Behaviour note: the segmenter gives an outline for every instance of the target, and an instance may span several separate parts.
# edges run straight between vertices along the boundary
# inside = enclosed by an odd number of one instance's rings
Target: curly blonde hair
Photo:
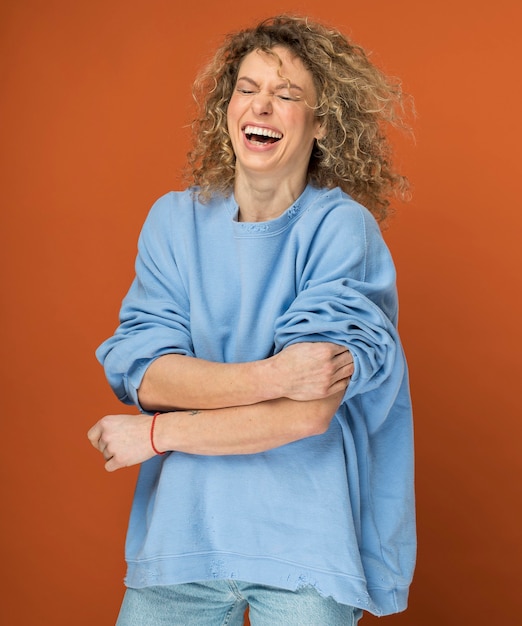
[[[316,187],[332,188],[337,186],[370,209],[380,222],[389,214],[390,197],[407,197],[408,180],[394,170],[390,143],[386,135],[388,125],[407,128],[403,122],[405,98],[399,81],[390,79],[371,63],[365,51],[338,31],[304,17],[281,15],[263,21],[254,27],[229,35],[211,61],[195,80],[193,93],[198,107],[198,116],[193,123],[193,148],[189,154],[190,182],[198,188],[201,201],[206,201],[215,193],[227,196],[233,191],[235,172],[235,157],[227,127],[227,108],[235,86],[240,65],[245,56],[256,49],[270,53],[275,46],[285,47],[300,59],[312,76],[317,96],[315,111],[325,130],[323,138],[316,141],[308,166],[308,181]]]

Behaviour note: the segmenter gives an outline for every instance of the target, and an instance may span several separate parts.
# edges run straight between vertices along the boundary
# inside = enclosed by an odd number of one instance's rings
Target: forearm
[[[166,355],[153,362],[147,370],[138,391],[138,395],[141,406],[148,411],[165,411],[179,409],[212,409],[251,405],[280,398],[288,398],[299,401],[319,400],[344,391],[353,372],[353,360],[349,351],[344,347],[325,342],[309,343],[304,342],[291,345],[272,357],[262,360],[243,363],[217,363],[175,354]]]
[[[138,395],[141,406],[148,411],[164,411],[182,409],[212,409],[253,404],[276,398],[281,393],[271,360],[240,363],[218,363],[176,354],[168,354],[154,361],[147,370],[139,389]]]
[[[160,450],[167,450],[204,455],[229,455],[258,453],[308,437],[325,433],[343,397],[343,393],[337,393],[325,399],[302,402],[281,398],[252,405],[211,410],[171,412],[162,415],[157,418],[154,438],[156,447]]]

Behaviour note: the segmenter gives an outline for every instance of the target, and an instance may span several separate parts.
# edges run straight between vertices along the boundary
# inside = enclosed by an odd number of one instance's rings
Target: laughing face
[[[227,111],[228,128],[236,158],[236,179],[243,177],[259,179],[264,178],[277,184],[284,180],[304,187],[308,165],[315,138],[319,138],[323,132],[313,109],[316,103],[316,95],[311,73],[304,67],[303,63],[286,48],[278,46],[269,54],[256,49],[244,58],[239,68],[237,81]]]

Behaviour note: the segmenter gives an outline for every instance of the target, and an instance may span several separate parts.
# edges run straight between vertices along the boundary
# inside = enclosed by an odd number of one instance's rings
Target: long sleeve
[[[117,397],[124,403],[138,405],[137,391],[146,369],[155,358],[170,353],[192,355],[193,351],[190,332],[189,303],[187,292],[180,275],[171,240],[173,231],[172,218],[172,206],[168,195],[159,199],[152,208],[145,222],[139,239],[136,263],[136,275],[128,293],[123,301],[120,313],[120,324],[114,334],[99,347],[96,354],[98,359],[104,366],[107,378]]]
[[[303,266],[297,296],[288,309],[276,322],[276,349],[280,350],[287,345],[300,341],[329,341],[347,346],[353,354],[355,370],[345,396],[345,402],[354,396],[378,390],[379,411],[370,411],[367,417],[370,431],[376,429],[387,415],[386,404],[392,404],[404,377],[405,364],[395,324],[397,319],[397,302],[394,265],[376,223],[367,211],[357,205],[345,203],[325,214],[306,253],[305,258],[299,259]],[[383,401],[388,396],[389,402]]]

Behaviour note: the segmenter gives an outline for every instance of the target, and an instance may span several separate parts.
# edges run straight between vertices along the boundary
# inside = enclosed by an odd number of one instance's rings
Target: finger
[[[339,392],[345,392],[350,382],[351,378],[351,376],[342,379],[333,384],[329,390],[329,396],[334,395]]]
[[[101,429],[98,422],[88,431],[87,436],[92,445],[96,448],[100,450]]]
[[[336,367],[335,371],[332,376],[332,382],[336,382],[338,381],[352,376],[354,372],[354,365],[353,361],[349,361],[349,362],[342,364],[339,363]]]
[[[347,364],[343,369],[343,373],[347,376],[352,376],[355,370],[354,362],[352,361],[351,361],[347,363]]]
[[[110,457],[105,464],[105,470],[108,472],[113,472],[119,469],[123,466],[119,463],[117,461],[114,457]]]
[[[329,343],[328,342],[329,349],[330,347],[331,352],[334,357],[338,357],[350,351],[344,346],[339,344]]]
[[[349,350],[345,349],[344,351],[336,355],[335,360],[340,368],[352,365],[354,361],[353,356]]]

